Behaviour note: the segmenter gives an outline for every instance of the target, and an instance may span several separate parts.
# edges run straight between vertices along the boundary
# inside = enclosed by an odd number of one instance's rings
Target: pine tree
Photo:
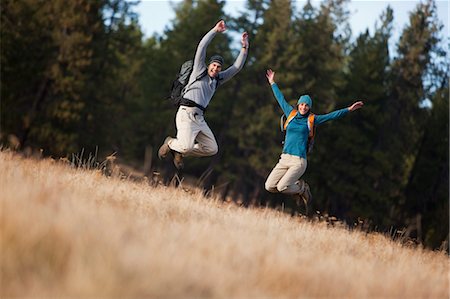
[[[22,147],[29,145],[38,145],[51,153],[62,154],[66,151],[75,150],[77,134],[74,129],[74,125],[80,118],[80,113],[84,104],[80,94],[86,79],[85,71],[91,62],[91,49],[93,32],[99,28],[100,20],[97,15],[96,4],[90,1],[80,1],[67,3],[63,1],[42,2],[38,1],[29,1],[29,3],[13,2],[5,3],[3,17],[6,43],[6,55],[2,57],[6,66],[6,71],[3,75],[9,76],[8,72],[17,69],[25,78],[30,76],[31,70],[36,70],[31,81],[20,90],[18,85],[6,90],[5,99],[7,107],[11,107],[8,101],[14,101],[18,98],[24,105],[16,110],[22,115],[22,124],[17,123],[10,132],[19,136]],[[23,57],[30,68],[24,69],[25,64],[19,61],[13,49],[18,46],[22,47],[26,53]],[[22,77],[19,82],[26,83]]]
[[[85,107],[82,112],[82,119],[78,124],[78,129],[81,133],[78,141],[79,147],[93,153],[97,147],[101,156],[116,152],[118,156],[133,159],[139,152],[138,143],[140,139],[141,116],[144,99],[139,81],[144,58],[144,53],[142,41],[142,34],[137,22],[137,16],[131,12],[132,3],[118,0],[104,2],[101,10],[107,20],[103,25],[101,31],[94,36],[95,42],[92,51],[93,61],[88,70],[89,79],[83,90],[83,97],[87,99]]]
[[[1,51],[1,103],[2,135],[10,135],[20,139],[22,148],[24,147],[31,127],[40,111],[48,89],[49,82],[47,65],[53,58],[54,45],[51,35],[51,24],[45,19],[48,12],[48,4],[44,1],[3,1],[1,7],[1,40],[2,44]]]
[[[348,47],[348,33],[341,28],[347,28],[346,9],[345,2],[335,1],[330,1],[322,4],[320,8],[316,9],[308,2],[299,15],[295,23],[295,35],[290,47],[290,55],[293,59],[289,69],[291,84],[296,99],[303,94],[307,94],[311,96],[313,103],[311,111],[316,114],[324,114],[344,106],[338,105],[338,92],[344,87],[343,73],[345,62],[345,51]],[[326,209],[336,212],[337,200],[334,196],[337,186],[333,183],[336,175],[329,171],[330,165],[335,163],[335,149],[333,142],[341,137],[341,132],[332,130],[342,120],[337,120],[330,125],[326,124],[317,129],[316,144],[314,150],[308,157],[308,168],[303,178],[309,183],[318,209],[322,211]]]
[[[63,156],[80,151],[83,147],[92,152],[96,145],[107,147],[113,143],[121,142],[117,136],[125,136],[124,129],[127,122],[111,122],[111,115],[121,118],[120,111],[128,111],[125,103],[127,98],[135,98],[136,88],[132,86],[135,78],[131,78],[140,60],[132,61],[141,44],[141,34],[135,17],[128,10],[133,4],[122,0],[98,1],[58,1],[10,1],[2,4],[2,118],[5,122],[4,133],[18,136],[23,147],[29,146],[43,148],[45,154]]]
[[[288,40],[292,15],[291,1],[249,1],[247,5],[248,11],[244,17],[237,20],[236,25],[240,30],[250,32],[250,47],[246,65],[239,76],[239,80],[235,81],[233,106],[231,110],[225,144],[223,158],[224,166],[221,181],[229,182],[232,190],[237,194],[243,194],[245,204],[264,197],[263,189],[264,181],[280,150],[280,139],[278,133],[279,108],[265,77],[265,70],[270,67],[276,70],[283,56]]]
[[[410,14],[410,25],[404,29],[397,47],[398,55],[392,64],[390,94],[383,106],[383,112],[386,116],[380,136],[380,143],[379,150],[387,154],[386,162],[390,169],[386,174],[382,183],[385,189],[384,197],[395,202],[404,203],[406,199],[404,193],[415,160],[418,153],[421,136],[424,132],[424,125],[428,117],[428,112],[426,108],[422,108],[422,102],[427,97],[424,85],[424,78],[430,66],[432,54],[439,40],[437,35],[439,31],[436,15],[436,8],[433,0],[425,3],[418,4],[417,8]],[[402,210],[398,210],[391,216],[394,218],[401,214]]]
[[[392,10],[388,7],[381,17],[381,26],[375,28],[375,32],[372,37],[368,31],[359,35],[349,54],[347,70],[345,77],[346,83],[336,101],[337,108],[347,107],[356,100],[362,100],[366,103],[363,109],[348,115],[342,119],[334,121],[332,125],[326,127],[326,131],[319,127],[317,135],[317,152],[321,155],[317,163],[313,178],[319,180],[315,182],[319,187],[316,193],[316,197],[327,200],[318,208],[324,209],[329,213],[352,223],[358,218],[369,219],[378,225],[382,224],[386,221],[385,217],[389,210],[389,204],[379,195],[384,191],[380,181],[386,172],[383,161],[385,154],[377,149],[378,137],[383,122],[382,105],[388,94],[388,81],[389,61],[388,43],[391,35],[393,18]],[[312,155],[312,165],[316,166],[316,151]],[[328,138],[329,143],[323,144],[323,138]]]
[[[407,201],[402,207],[407,219],[419,219],[420,223],[417,223],[412,236],[417,238],[426,245],[432,248],[438,248],[446,240],[448,244],[448,228],[449,218],[449,203],[448,199],[449,189],[449,138],[449,101],[448,76],[446,84],[436,91],[433,101],[433,105],[430,116],[425,125],[425,131],[421,141],[419,150],[406,189],[406,195]]]

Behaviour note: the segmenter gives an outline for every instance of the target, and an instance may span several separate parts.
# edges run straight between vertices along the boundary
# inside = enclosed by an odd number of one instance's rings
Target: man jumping
[[[176,138],[168,136],[158,151],[158,155],[160,159],[165,158],[170,152],[173,156],[173,161],[175,166],[179,169],[183,169],[183,157],[188,156],[202,157],[215,155],[219,149],[213,133],[204,119],[204,112],[217,88],[229,80],[241,70],[246,60],[249,45],[247,32],[243,33],[241,39],[242,47],[238,56],[233,65],[222,71],[224,60],[220,55],[213,55],[206,66],[205,60],[207,47],[217,33],[223,33],[226,29],[225,22],[221,20],[202,38],[197,48],[195,55],[192,73],[184,90],[183,98],[176,115],[176,127],[177,131]],[[207,75],[203,76],[200,75],[206,71]]]

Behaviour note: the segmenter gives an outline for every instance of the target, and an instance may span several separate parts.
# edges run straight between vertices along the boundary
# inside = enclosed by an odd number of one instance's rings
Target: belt
[[[188,99],[182,98],[180,102],[180,106],[194,107],[198,108],[204,112],[206,111],[206,108],[198,104],[193,101]]]

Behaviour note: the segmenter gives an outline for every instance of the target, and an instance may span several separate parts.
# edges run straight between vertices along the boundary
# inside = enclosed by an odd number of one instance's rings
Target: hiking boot
[[[158,155],[159,159],[161,159],[166,158],[169,153],[171,150],[168,144],[168,142],[172,139],[169,135],[164,141],[164,142],[161,146],[158,151]]]
[[[310,189],[309,185],[305,182],[304,183],[304,191],[299,195],[301,196],[303,200],[305,205],[306,215],[310,216],[314,211],[313,206],[313,198]]]
[[[181,168],[182,170],[184,166],[183,157],[181,153],[174,151],[172,151],[174,158],[173,157],[173,162],[176,168],[180,170]]]
[[[301,195],[306,203],[307,204],[311,204],[312,200],[312,196],[309,185],[305,182],[304,183],[304,190],[302,194]]]
[[[305,207],[305,211],[306,215],[310,215],[313,211],[312,202],[312,197],[309,186],[305,181],[301,179],[302,180],[297,181],[297,185],[300,187],[300,191],[297,196],[298,196],[296,202],[298,207],[301,203],[303,201]]]

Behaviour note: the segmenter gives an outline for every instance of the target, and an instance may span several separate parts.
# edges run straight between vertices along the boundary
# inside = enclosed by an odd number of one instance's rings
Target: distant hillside
[[[44,298],[303,298],[449,298],[449,257],[444,253],[403,246],[379,234],[368,234],[339,227],[331,227],[321,222],[313,223],[268,209],[244,208],[203,197],[200,191],[185,191],[181,188],[152,187],[145,184],[105,177],[99,171],[74,169],[63,163],[47,159],[39,161],[21,158],[3,150],[0,154],[0,189],[2,213],[0,230],[1,250],[1,297]]]

